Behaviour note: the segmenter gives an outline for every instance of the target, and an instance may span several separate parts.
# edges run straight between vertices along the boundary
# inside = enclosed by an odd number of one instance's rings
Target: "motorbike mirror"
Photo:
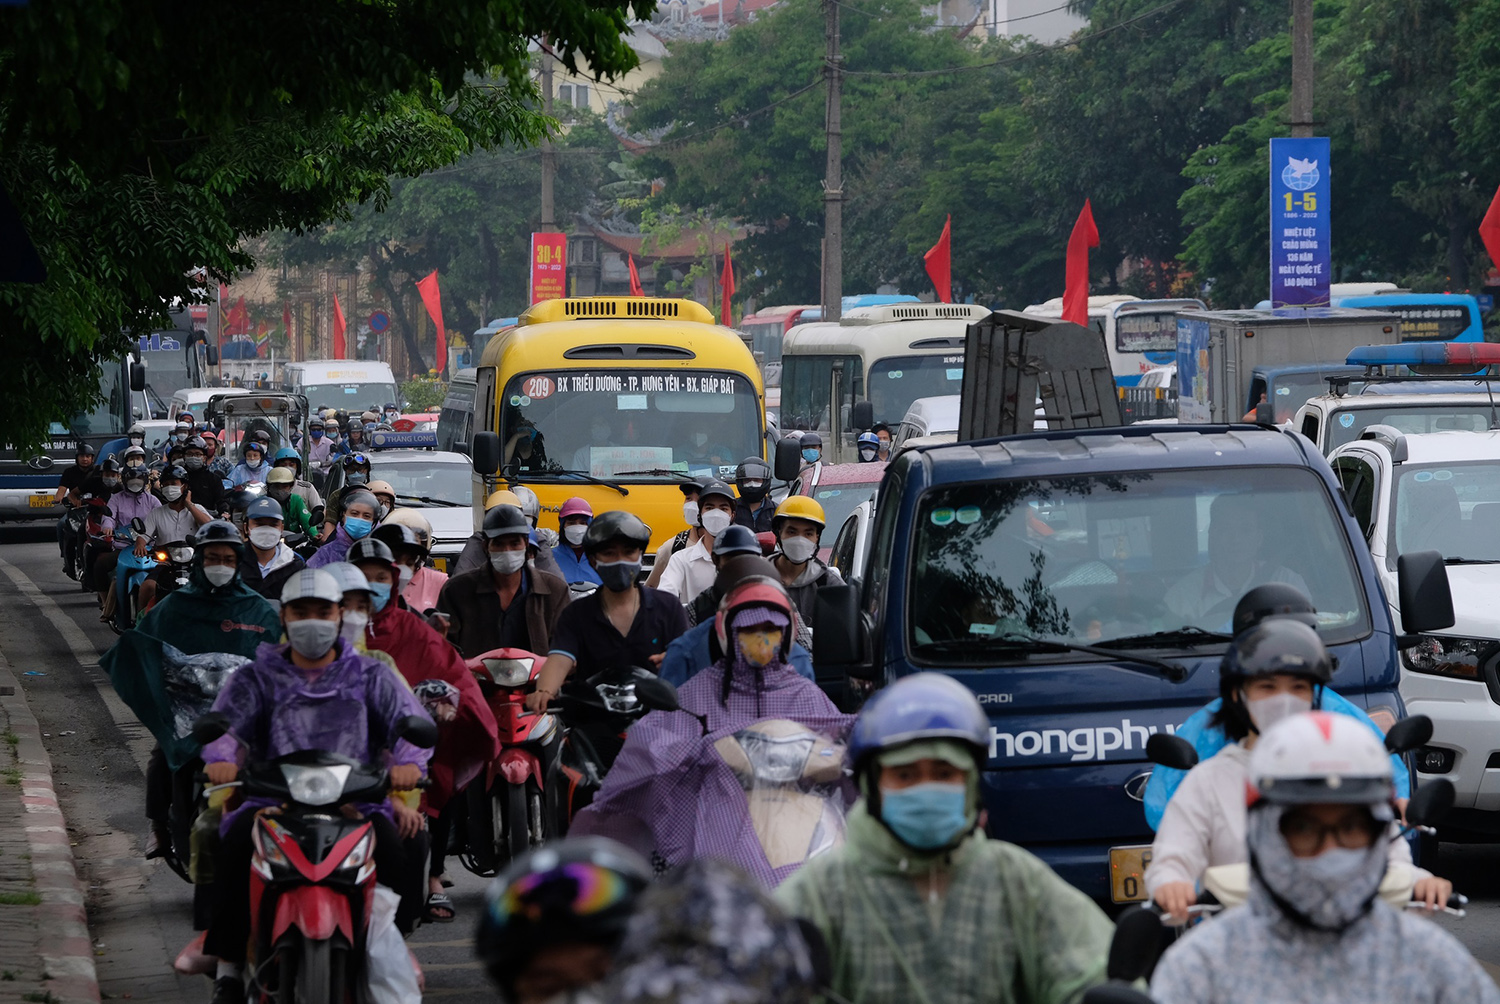
[[[635,695],[644,707],[654,711],[676,711],[681,710],[676,688],[670,683],[655,676],[635,680]]]
[[[402,739],[419,748],[432,749],[438,741],[438,728],[430,718],[420,715],[408,715],[399,722],[393,738]]]
[[[1407,824],[1415,826],[1433,826],[1442,821],[1453,808],[1456,794],[1453,784],[1446,779],[1439,778],[1424,781],[1409,801],[1405,812]]]
[[[1191,769],[1197,764],[1199,759],[1196,749],[1184,739],[1175,735],[1164,733],[1155,733],[1148,738],[1145,750],[1147,758],[1156,764],[1175,769],[1186,771]]]
[[[130,527],[136,534],[144,533],[146,529],[145,524],[143,519],[139,517],[134,517],[130,523]]]
[[[1426,744],[1433,736],[1433,723],[1428,716],[1418,714],[1403,719],[1393,724],[1386,734],[1384,744],[1388,751],[1398,755],[1408,752]]]
[[[206,745],[218,739],[228,732],[230,727],[230,721],[224,713],[211,711],[201,716],[194,721],[192,728],[193,739],[201,745]]]
[[[1155,912],[1139,904],[1122,911],[1118,919],[1108,954],[1106,975],[1111,979],[1129,982],[1148,977],[1153,968],[1159,951],[1162,927],[1160,918]]]
[[[1116,984],[1101,984],[1088,989],[1083,995],[1082,1000],[1083,1004],[1154,1004],[1154,999],[1126,984],[1118,983]]]

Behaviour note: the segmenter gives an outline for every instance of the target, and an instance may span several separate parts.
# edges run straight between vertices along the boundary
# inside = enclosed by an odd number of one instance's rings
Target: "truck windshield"
[[[368,409],[379,412],[387,403],[399,403],[396,386],[388,383],[372,382],[340,382],[336,383],[302,385],[296,389],[308,398],[309,408],[331,407],[356,414]]]
[[[1395,547],[1390,550],[1393,555],[1413,551],[1438,550],[1451,562],[1477,562],[1500,561],[1500,461],[1400,466],[1394,496]]]
[[[1358,439],[1364,430],[1373,424],[1389,425],[1406,434],[1446,431],[1484,431],[1490,428],[1491,406],[1486,397],[1470,404],[1416,405],[1393,406],[1386,408],[1353,408],[1332,413],[1325,435],[1325,454],[1340,446]]]
[[[1137,472],[1065,478],[997,481],[937,488],[919,502],[908,620],[911,646],[921,661],[952,665],[993,665],[1018,637],[1097,645],[1166,632],[1189,640],[1196,632],[1229,633],[1234,605],[1248,589],[1267,582],[1289,582],[1308,593],[1317,609],[1320,631],[1329,642],[1353,639],[1369,632],[1368,613],[1344,525],[1323,482],[1310,471],[1292,468],[1229,468],[1212,470]]]
[[[874,361],[865,380],[876,421],[894,426],[903,419],[913,402],[922,398],[960,394],[965,357],[960,353],[950,355],[937,355],[890,357]]]

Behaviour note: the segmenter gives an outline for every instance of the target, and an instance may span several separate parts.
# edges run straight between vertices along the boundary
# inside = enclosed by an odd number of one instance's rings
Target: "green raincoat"
[[[779,887],[775,897],[791,912],[816,924],[828,942],[833,968],[832,989],[855,1004],[1065,1004],[1079,1000],[1087,987],[1103,982],[1113,926],[1096,904],[1025,850],[975,833],[949,853],[918,854],[898,841],[883,824],[869,815],[862,800],[849,814],[846,845],[813,860]],[[930,901],[913,879],[939,869],[948,871],[947,892]]]

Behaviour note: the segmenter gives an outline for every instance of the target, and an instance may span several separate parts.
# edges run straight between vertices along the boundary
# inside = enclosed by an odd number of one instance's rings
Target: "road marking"
[[[98,653],[85,633],[60,606],[15,565],[0,558],[0,570],[55,628],[102,699],[112,719],[125,738],[126,744],[142,774],[146,772],[151,749],[156,740],[123,702],[105,677],[99,677],[88,671],[98,668]]]

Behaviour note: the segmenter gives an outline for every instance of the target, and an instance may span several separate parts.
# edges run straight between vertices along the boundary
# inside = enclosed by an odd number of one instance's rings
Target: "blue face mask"
[[[820,456],[820,450],[816,448],[806,448],[802,450],[802,456],[804,461],[811,463],[817,462]]]
[[[382,611],[390,601],[392,590],[391,584],[372,582],[368,584],[372,594],[372,600],[376,612]]]
[[[925,783],[894,791],[881,790],[880,817],[902,842],[917,850],[935,850],[947,846],[968,829],[967,793],[965,784]]]
[[[323,439],[324,433],[322,429],[315,429],[310,432],[311,437],[315,440]]]
[[[346,532],[352,539],[357,540],[361,539],[368,535],[373,529],[373,521],[367,519],[352,517],[347,517],[343,524]]]

